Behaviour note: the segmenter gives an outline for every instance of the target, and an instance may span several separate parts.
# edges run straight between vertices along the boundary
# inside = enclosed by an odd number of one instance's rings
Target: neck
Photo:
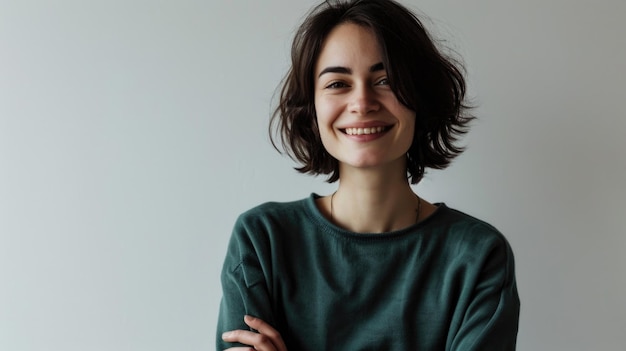
[[[398,230],[414,224],[418,219],[419,214],[417,212],[419,200],[410,187],[405,176],[401,175],[382,174],[378,172],[367,173],[362,171],[351,173],[343,170],[338,190],[329,200],[329,205],[332,204],[331,219],[336,224],[351,231],[361,233],[378,233]]]

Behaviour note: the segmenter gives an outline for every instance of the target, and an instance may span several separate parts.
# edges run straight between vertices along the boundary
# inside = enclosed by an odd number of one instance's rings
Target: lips
[[[375,137],[383,134],[393,128],[393,124],[388,124],[377,122],[364,122],[342,128],[338,129],[344,134],[355,137],[364,137],[366,136],[371,137]]]
[[[377,126],[379,127],[375,127],[355,128],[357,127],[351,128],[347,128],[343,129],[343,132],[349,135],[365,135],[381,133],[387,130],[388,128],[389,127]]]

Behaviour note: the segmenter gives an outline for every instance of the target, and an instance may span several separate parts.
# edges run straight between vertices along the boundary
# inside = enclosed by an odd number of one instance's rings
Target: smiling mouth
[[[390,126],[378,126],[380,127],[358,128],[347,128],[340,130],[344,133],[348,135],[365,135],[376,134],[385,132],[391,128]]]

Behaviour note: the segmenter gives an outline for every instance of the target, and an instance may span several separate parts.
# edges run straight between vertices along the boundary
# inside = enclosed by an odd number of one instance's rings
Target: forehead
[[[355,68],[360,65],[367,67],[382,61],[382,53],[376,36],[372,30],[368,27],[351,23],[343,23],[332,29],[323,42],[322,47],[315,66],[315,72],[318,73],[328,65]]]

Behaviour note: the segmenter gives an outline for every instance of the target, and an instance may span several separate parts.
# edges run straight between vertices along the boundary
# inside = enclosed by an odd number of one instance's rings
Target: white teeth
[[[369,128],[346,128],[345,130],[346,134],[351,135],[363,135],[379,133],[383,132],[386,129],[383,127],[373,127]]]

